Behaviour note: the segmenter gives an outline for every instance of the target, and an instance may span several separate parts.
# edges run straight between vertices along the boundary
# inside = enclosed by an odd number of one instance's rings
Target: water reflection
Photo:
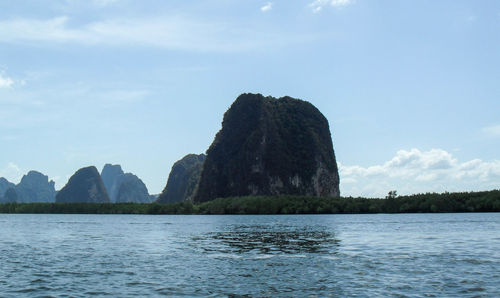
[[[202,237],[198,237],[195,241],[202,245],[202,249],[207,252],[228,253],[234,253],[238,254],[245,253],[272,254],[328,253],[329,254],[335,253],[340,244],[340,240],[336,239],[334,233],[325,227],[309,227],[283,226],[233,225],[223,231],[209,233]]]

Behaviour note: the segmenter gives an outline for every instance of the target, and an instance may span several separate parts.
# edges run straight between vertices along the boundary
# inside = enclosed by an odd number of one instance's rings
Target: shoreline
[[[500,189],[490,191],[454,193],[444,193],[440,194],[432,193],[381,199],[373,198],[282,196],[255,196],[222,198],[202,203],[183,202],[162,204],[158,203],[8,203],[0,204],[0,213],[23,214],[154,214],[204,215],[241,214],[255,215],[270,214],[373,214],[420,213],[455,213],[488,212],[500,212]]]

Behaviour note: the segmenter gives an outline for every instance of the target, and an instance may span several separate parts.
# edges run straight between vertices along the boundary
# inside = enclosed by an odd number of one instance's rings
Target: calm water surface
[[[12,215],[0,214],[0,296],[87,296],[91,295],[114,296],[181,296],[230,296],[234,295],[265,296],[441,296],[500,296],[500,213],[483,214],[315,215],[273,216],[184,216],[110,215]]]

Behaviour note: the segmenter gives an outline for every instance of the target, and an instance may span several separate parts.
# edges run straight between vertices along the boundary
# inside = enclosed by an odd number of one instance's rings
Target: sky
[[[413,1],[331,0],[281,0],[271,1],[211,0],[171,1],[94,0],[14,1],[0,0],[0,175],[17,184],[28,170],[40,171],[56,182],[56,189],[60,189],[77,169],[91,165],[101,170],[105,163],[121,164],[124,171],[134,173],[143,180],[153,195],[164,188],[173,163],[189,153],[204,153],[220,128],[223,114],[240,93],[250,92],[279,97],[286,95],[309,101],[323,113],[329,122],[341,180],[340,189],[343,196],[384,197],[390,189],[402,194],[432,192],[492,190],[500,187],[500,1],[428,0]]]

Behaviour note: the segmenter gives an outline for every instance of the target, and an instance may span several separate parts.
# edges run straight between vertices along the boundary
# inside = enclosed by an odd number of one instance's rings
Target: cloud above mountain
[[[427,192],[462,191],[483,190],[496,189],[500,188],[500,160],[486,161],[475,159],[469,161],[461,162],[450,153],[441,149],[434,149],[427,151],[421,151],[416,149],[398,151],[394,157],[382,164],[365,167],[357,165],[350,166],[339,163],[341,182],[341,192],[343,196],[370,196],[383,197],[391,190],[396,190],[401,194],[407,194]]]
[[[116,46],[149,47],[200,52],[236,52],[278,47],[310,40],[309,37],[294,33],[289,34],[281,29],[262,25],[258,23],[238,24],[193,18],[183,15],[165,16],[137,18],[112,18],[90,21],[75,25],[73,19],[67,16],[62,16],[46,19],[22,18],[9,19],[0,21],[0,43],[42,45],[51,45],[70,44],[90,46]],[[260,8],[264,12],[271,10],[273,4],[269,2]]]

